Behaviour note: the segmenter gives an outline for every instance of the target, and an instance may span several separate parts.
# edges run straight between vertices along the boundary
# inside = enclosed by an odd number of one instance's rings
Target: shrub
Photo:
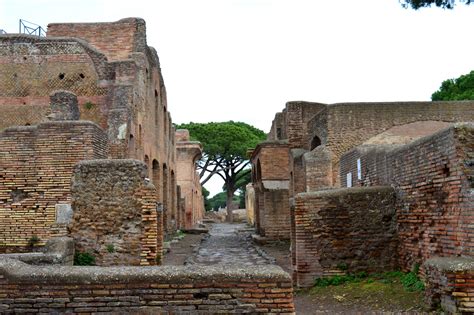
[[[74,265],[81,266],[94,266],[95,264],[95,258],[91,253],[85,252],[76,252],[74,256]]]

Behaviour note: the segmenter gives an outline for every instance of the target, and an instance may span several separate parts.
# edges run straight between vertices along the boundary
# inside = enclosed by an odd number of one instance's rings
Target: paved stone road
[[[186,264],[200,264],[204,265],[227,264],[236,264],[240,266],[250,266],[273,263],[269,257],[257,249],[253,244],[251,240],[251,229],[248,229],[245,224],[214,223],[211,227],[208,236],[203,239],[196,253],[186,261]]]

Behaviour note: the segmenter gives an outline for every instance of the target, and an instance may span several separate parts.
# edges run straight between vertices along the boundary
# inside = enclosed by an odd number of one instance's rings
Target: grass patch
[[[367,273],[363,272],[355,274],[337,275],[330,277],[315,279],[314,286],[319,287],[338,286],[347,283],[357,283],[364,282],[367,284],[377,282],[385,284],[400,283],[406,291],[411,292],[424,291],[424,283],[418,278],[419,266],[415,266],[411,272],[405,273],[398,271],[393,271],[382,273],[376,273],[368,275]]]
[[[337,310],[357,310],[363,313],[368,310],[375,311],[387,311],[400,312],[409,311],[422,312],[427,310],[423,300],[423,283],[419,280],[416,268],[412,272],[406,273],[398,271],[392,271],[383,273],[369,274],[363,273],[342,275],[325,278],[316,279],[314,287],[308,290],[297,291],[296,295],[309,295],[314,304],[335,306]]]
[[[94,257],[91,253],[85,252],[76,252],[74,256],[74,265],[79,266],[94,266],[96,262],[95,261],[95,255]]]

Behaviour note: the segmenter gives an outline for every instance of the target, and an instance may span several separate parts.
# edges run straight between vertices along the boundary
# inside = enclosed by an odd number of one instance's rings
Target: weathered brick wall
[[[470,314],[474,313],[474,262],[472,258],[455,257],[443,258],[436,257],[426,261],[423,267],[426,287],[425,292],[425,300],[427,304],[434,309],[442,308],[446,312],[450,314]]]
[[[157,211],[157,201],[155,187],[145,179],[147,171],[145,163],[135,160],[92,160],[78,163],[75,168],[72,180],[72,207],[75,214],[69,227],[70,235],[75,239],[76,251],[81,252],[88,252],[96,257],[96,263],[103,266],[118,265],[154,265],[161,261],[162,251],[162,220],[161,213]]]
[[[52,23],[48,25],[47,37],[74,37],[83,39],[89,43],[98,50],[106,54],[107,58],[112,61],[119,60],[128,59],[131,53],[138,51],[144,52],[146,47],[145,20],[136,18],[126,18],[115,22],[105,23]]]
[[[294,238],[292,238],[292,248],[295,252],[292,258],[297,285],[301,287],[311,286],[315,278],[332,275],[336,273],[364,271],[374,272],[393,269],[396,265],[397,246],[395,208],[395,194],[393,189],[388,187],[338,189],[298,194],[295,201],[294,215],[295,225]]]
[[[252,155],[252,161],[256,169],[257,161],[260,161],[260,180],[289,180],[289,155],[288,144],[283,141],[266,141],[258,144]]]
[[[290,238],[290,214],[288,189],[265,189],[263,192],[263,199],[264,203],[263,207],[259,209],[260,212],[261,224],[260,224],[264,231],[264,235],[269,241],[280,240],[286,240]]]
[[[286,109],[276,114],[274,120],[272,121],[272,125],[269,133],[267,136],[267,140],[283,140],[288,139],[287,126],[287,113]]]
[[[380,103],[350,103],[332,104],[327,106],[328,123],[327,127],[328,131],[328,135],[326,145],[333,154],[333,164],[334,181],[336,185],[339,179],[338,172],[340,159],[343,154],[352,148],[361,144],[366,140],[394,126],[402,125],[418,121],[440,121],[451,122],[474,121],[474,102],[470,101],[451,101],[449,102],[402,102]],[[318,130],[318,125],[313,127]]]
[[[307,129],[307,124],[309,120],[313,118],[313,116],[325,109],[327,105],[318,103],[302,102],[288,102],[286,105],[287,115],[286,119],[287,125],[287,132],[290,149],[297,148],[305,148],[306,144],[307,134],[312,131]]]
[[[127,18],[115,22],[105,23],[65,23],[48,25],[48,36],[46,40],[59,40],[58,37],[72,37],[79,38],[108,58],[107,68],[112,78],[107,82],[108,92],[106,100],[107,108],[107,114],[105,122],[109,140],[109,157],[121,159],[126,158],[133,158],[145,162],[151,171],[155,165],[154,173],[149,175],[156,187],[159,200],[163,205],[164,226],[166,232],[173,232],[176,228],[177,216],[176,179],[177,169],[175,163],[175,148],[174,133],[171,118],[167,108],[166,90],[161,72],[159,60],[156,50],[146,44],[146,27],[144,19],[134,18]],[[85,114],[81,110],[81,119],[90,119]],[[100,114],[105,111],[101,109]]]
[[[254,207],[257,232],[269,240],[289,239],[290,235],[290,221],[289,217],[290,213],[288,200],[289,196],[289,151],[286,141],[267,141],[259,144],[253,153],[251,158],[253,166],[253,184],[255,188],[255,200]]]
[[[294,314],[293,290],[290,276],[279,267],[270,265],[244,269],[214,266],[170,266],[142,268],[138,267],[58,267],[54,268],[30,266],[15,260],[0,260],[0,312],[4,314],[21,313],[89,313],[106,312],[113,313],[180,314],[211,313]]]
[[[432,256],[473,255],[472,240],[474,236],[469,226],[473,214],[474,204],[472,193],[472,158],[474,150],[474,131],[472,123],[458,125],[398,148],[363,146],[349,152],[341,161],[341,182],[345,182],[345,173],[353,172],[353,178],[357,178],[356,161],[360,157],[362,168],[362,178],[356,185],[392,185],[398,190],[397,213],[399,228],[399,256],[401,268],[410,269],[414,263],[421,263]]]
[[[76,39],[47,39],[23,35],[1,35],[0,40],[0,108],[3,118],[0,122],[0,130],[12,126],[18,125],[35,124],[44,121],[49,112],[49,96],[53,90],[67,90],[75,93],[78,97],[82,119],[92,120],[104,128],[106,127],[108,107],[106,101],[108,90],[106,84],[99,84],[99,80],[105,81],[110,77],[107,61],[104,55],[94,50],[86,44]]]
[[[17,127],[8,128],[1,133],[0,138],[0,243],[1,251],[7,251],[12,248],[19,250],[27,245],[30,238],[36,235],[40,240],[40,245],[44,244],[51,236],[66,235],[66,225],[56,223],[57,214],[54,206],[59,203],[70,203],[71,196],[70,189],[70,184],[73,167],[78,161],[97,158],[103,158],[107,156],[107,142],[105,133],[94,123],[82,121],[69,121],[67,122],[54,122],[44,123],[37,126]]]
[[[330,188],[333,186],[332,169],[332,156],[331,152],[327,149],[325,145],[322,145],[312,151],[305,153],[303,157],[303,167],[305,175],[302,180],[305,180],[305,189],[304,191],[308,192],[320,190]]]

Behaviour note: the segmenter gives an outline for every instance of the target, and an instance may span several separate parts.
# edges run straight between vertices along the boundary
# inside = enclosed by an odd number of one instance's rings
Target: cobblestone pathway
[[[185,264],[200,264],[204,265],[227,264],[237,264],[240,266],[250,266],[273,263],[272,259],[256,248],[253,244],[251,238],[251,234],[252,230],[247,228],[245,224],[214,223],[211,228],[208,235],[202,241],[196,253],[187,260]]]

